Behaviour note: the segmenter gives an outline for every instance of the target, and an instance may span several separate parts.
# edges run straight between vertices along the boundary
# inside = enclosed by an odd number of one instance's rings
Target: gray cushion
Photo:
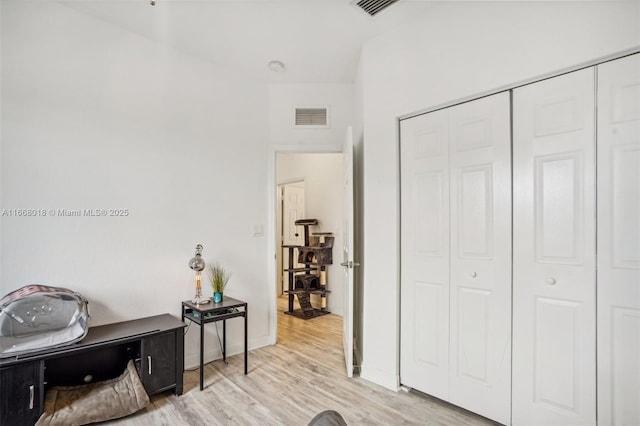
[[[81,425],[118,418],[131,414],[145,407],[150,401],[136,370],[133,361],[129,361],[126,370],[117,378],[89,384],[76,386],[53,387],[47,391],[44,404],[44,411],[35,426],[62,426]]]
[[[333,410],[325,410],[314,417],[310,422],[308,426],[347,426],[347,424],[341,415],[337,412]]]

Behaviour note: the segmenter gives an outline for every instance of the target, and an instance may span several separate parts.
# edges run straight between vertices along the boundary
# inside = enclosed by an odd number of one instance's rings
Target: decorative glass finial
[[[203,248],[202,244],[197,244],[196,249],[195,255],[189,262],[189,266],[192,270],[196,271],[196,289],[195,296],[192,302],[198,305],[201,304],[205,304],[211,301],[207,298],[202,298],[201,279],[201,272],[205,267],[205,263],[201,256]]]
[[[192,270],[196,271],[200,271],[204,270],[205,266],[205,263],[201,256],[203,248],[202,244],[197,244],[196,249],[195,255],[189,262],[189,266]]]

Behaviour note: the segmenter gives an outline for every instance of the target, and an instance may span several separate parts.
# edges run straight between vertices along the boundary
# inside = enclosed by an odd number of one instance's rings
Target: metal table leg
[[[204,375],[203,372],[203,366],[204,344],[204,326],[205,324],[201,322],[200,327],[200,389],[202,392],[203,388]]]
[[[226,365],[226,320],[223,320],[223,345],[222,349],[223,361]]]
[[[246,304],[245,303],[244,310],[245,308],[244,323],[244,374],[246,375],[248,370],[247,355],[247,334],[248,308]]]

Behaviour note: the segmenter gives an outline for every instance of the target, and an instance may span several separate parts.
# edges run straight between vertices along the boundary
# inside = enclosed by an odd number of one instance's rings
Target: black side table
[[[197,305],[190,301],[182,301],[182,322],[187,319],[199,325],[200,327],[200,390],[203,390],[204,374],[203,376],[204,350],[204,325],[212,322],[223,321],[223,339],[222,349],[223,361],[226,361],[226,320],[238,317],[244,317],[244,374],[246,375],[248,370],[247,357],[247,318],[248,310],[247,303],[239,300],[224,296],[222,302],[218,303],[211,303],[203,305]]]

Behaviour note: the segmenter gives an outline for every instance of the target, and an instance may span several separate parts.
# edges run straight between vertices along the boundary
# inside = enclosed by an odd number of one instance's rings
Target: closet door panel
[[[514,425],[580,425],[595,424],[596,389],[595,326],[595,147],[594,69],[590,68],[533,84],[514,90],[513,193],[513,359],[512,420]]]
[[[511,200],[510,143],[510,98],[507,92],[451,107],[450,134],[451,222],[450,365],[450,402],[503,423],[510,421],[511,275]]]
[[[580,151],[574,152],[537,156],[534,161],[534,175],[535,255],[537,263],[574,264],[581,264],[582,260],[582,216],[581,208],[583,192],[581,174],[584,160]]]
[[[640,425],[640,54],[598,65],[598,294],[598,409],[599,425]]]
[[[448,399],[449,336],[449,220],[448,111],[444,110],[402,121],[401,126],[401,329],[401,376],[403,384],[443,399]]]

